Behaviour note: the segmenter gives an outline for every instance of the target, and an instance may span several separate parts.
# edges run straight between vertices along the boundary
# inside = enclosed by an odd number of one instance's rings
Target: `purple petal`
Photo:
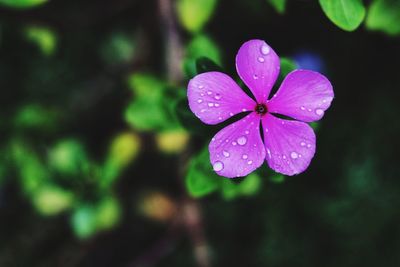
[[[206,124],[216,124],[221,122],[240,112],[253,110],[256,104],[249,96],[245,94],[232,78],[225,74],[220,72],[207,72],[198,75],[191,79],[188,86],[188,91],[189,107],[196,116]]]
[[[236,57],[236,68],[239,75],[252,92],[258,103],[265,103],[274,84],[279,74],[280,68],[280,62],[279,58],[272,48],[263,41],[261,40],[250,40],[241,46]]]
[[[294,175],[303,172],[309,166],[310,162],[314,155],[315,151],[315,135],[311,127],[307,124],[303,122],[279,119],[268,113],[263,117],[262,122],[264,133],[264,142],[266,150],[266,159],[269,166],[277,172],[287,175]]]
[[[309,122],[315,121],[321,119],[326,109],[328,109],[334,96],[332,85],[326,77],[314,71],[302,70],[295,70],[287,75],[275,96],[267,104],[269,112],[282,114],[302,121]]]
[[[261,139],[259,127],[260,125],[260,117],[254,111],[244,118],[224,128],[215,135],[209,145],[210,160],[214,170],[219,175],[231,178],[236,177],[245,176],[261,166],[265,158],[265,149]]]

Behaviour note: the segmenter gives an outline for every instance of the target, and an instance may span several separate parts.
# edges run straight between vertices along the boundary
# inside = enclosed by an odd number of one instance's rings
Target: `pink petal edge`
[[[193,113],[202,121],[207,124],[217,124],[241,112],[253,110],[256,104],[249,96],[245,94],[232,78],[225,74],[220,72],[207,72],[198,75],[191,79],[188,85],[187,95],[188,95],[189,106]]]
[[[295,70],[287,75],[279,89],[272,99],[267,104],[269,112],[285,115],[304,122],[311,122],[321,119],[333,100],[334,94],[332,86],[328,79],[320,73],[307,70]]]
[[[239,50],[236,57],[236,68],[239,75],[243,81],[252,92],[258,103],[265,103],[267,100],[271,90],[280,72],[280,59],[271,47],[262,40],[251,40],[244,43]]]
[[[260,124],[260,116],[253,112],[242,119],[229,125],[218,132],[212,139],[209,145],[210,161],[214,170],[218,175],[230,178],[245,176],[261,166],[264,161],[265,155],[265,149],[260,134],[259,126]]]
[[[266,160],[270,168],[280,173],[291,176],[302,172],[307,169],[315,153],[316,145],[316,138],[313,129],[307,124],[303,122],[286,120],[281,119],[267,113],[262,119],[262,122],[264,134],[264,142],[267,153]]]

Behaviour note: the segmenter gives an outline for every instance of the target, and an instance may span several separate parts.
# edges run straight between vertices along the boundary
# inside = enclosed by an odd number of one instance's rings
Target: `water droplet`
[[[315,113],[320,116],[324,114],[324,110],[322,109],[316,109]]]
[[[213,165],[213,167],[214,171],[219,172],[217,171],[221,171],[224,167],[223,163],[220,161],[216,161]]]
[[[313,110],[309,108],[308,111],[311,112]]]
[[[211,95],[212,93],[213,92],[209,91],[208,90],[207,95]]]
[[[209,108],[210,107],[213,107],[214,105],[214,103],[208,103]]]
[[[217,100],[220,100],[221,99],[221,95],[217,93],[214,98]]]
[[[236,146],[237,144],[234,140],[232,143],[233,146]]]
[[[290,156],[291,156],[292,159],[297,159],[298,158],[298,154],[295,152],[291,152]]]
[[[237,141],[238,144],[243,146],[244,145],[247,143],[247,138],[244,136],[242,136],[238,138]]]
[[[307,144],[307,148],[311,148],[311,144]]]
[[[223,153],[223,154],[226,158],[230,156],[230,153],[229,152],[224,150]]]
[[[245,112],[248,110],[244,108],[243,107],[242,111]]]
[[[218,120],[222,120],[222,117],[218,117]]]
[[[253,77],[253,79],[256,79],[254,80],[258,79],[258,75],[254,74]]]
[[[246,163],[249,165],[250,165],[254,162],[251,160]]]
[[[214,137],[210,140],[215,141],[215,138]]]
[[[262,57],[258,57],[258,61],[261,63],[262,63],[266,60]]]
[[[285,159],[286,159],[286,156],[284,154],[282,158]]]
[[[204,101],[202,99],[198,99],[197,101],[198,103],[202,103]]]
[[[231,112],[228,114],[231,116],[235,115]]]
[[[203,85],[199,85],[198,88],[201,89],[205,87]]]
[[[272,158],[271,153],[269,149],[267,149],[267,153],[269,158],[271,159]]]
[[[263,45],[261,48],[261,53],[264,55],[268,55],[270,53],[270,49],[267,45]]]
[[[299,154],[298,157],[301,158],[302,156],[303,155]]]
[[[229,139],[226,139],[225,141],[226,143],[229,142]]]
[[[300,107],[301,110],[305,110],[305,107],[303,106]]]
[[[207,110],[205,109],[203,109],[199,112],[203,113]]]
[[[213,104],[216,106],[214,107],[219,107],[221,105],[218,103]]]
[[[282,121],[281,124],[284,125],[285,123],[286,122]]]
[[[265,132],[268,132],[269,131],[268,128],[265,128]]]
[[[301,142],[300,144],[301,146],[305,146],[307,144],[305,142]]]
[[[246,129],[245,134],[248,135],[249,133],[248,129],[247,131]]]
[[[199,94],[202,96],[204,96],[204,93]]]
[[[247,159],[248,157],[248,155],[247,154],[243,154],[242,157],[242,159]]]

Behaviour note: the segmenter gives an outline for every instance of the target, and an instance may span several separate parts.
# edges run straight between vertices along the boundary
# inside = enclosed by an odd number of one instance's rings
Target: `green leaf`
[[[55,170],[61,174],[73,177],[80,177],[83,173],[83,175],[88,174],[90,167],[90,162],[88,158],[85,150],[81,143],[76,140],[72,139],[66,139],[60,141],[51,148],[48,155],[49,161],[49,165]]]
[[[215,191],[218,187],[221,179],[225,179],[219,176],[213,171],[212,166],[210,162],[208,150],[206,146],[199,154],[192,159],[189,165],[187,174],[185,180],[186,189],[191,196],[196,197],[202,197],[211,193]]]
[[[64,211],[72,206],[74,199],[74,195],[72,192],[66,191],[61,188],[53,186],[45,186],[34,192],[32,199],[34,205],[38,212],[39,212],[43,215],[50,216],[58,214]]]
[[[347,31],[353,31],[359,27],[365,16],[366,11],[364,6],[361,0],[318,0],[324,12],[330,20],[340,28]]]
[[[271,182],[276,183],[283,183],[285,180],[285,176],[280,174],[275,174],[271,176],[269,177],[271,178],[269,178]]]
[[[29,104],[22,107],[17,113],[14,118],[14,125],[19,129],[24,130],[29,129],[33,129],[41,131],[52,130],[57,126],[57,122],[60,115],[54,110],[35,104]]]
[[[176,3],[177,12],[178,18],[182,26],[187,30],[193,33],[201,31],[204,26],[212,15],[215,9],[218,0],[178,0]]]
[[[206,57],[216,65],[221,65],[221,55],[220,50],[215,42],[206,35],[196,35],[187,46],[185,52],[185,57],[183,61],[183,68],[187,78],[191,78],[198,74],[197,69],[197,65],[196,61],[200,58]]]
[[[136,42],[132,36],[122,32],[113,32],[105,41],[100,48],[100,54],[102,58],[106,63],[111,64],[124,64],[128,63],[132,61],[136,53]]]
[[[49,0],[0,0],[0,4],[3,5],[5,5],[14,8],[29,8],[34,7],[45,3]]]
[[[95,208],[91,205],[83,204],[85,205],[80,206],[75,210],[74,211],[71,218],[71,224],[76,236],[83,239],[87,238],[91,236],[95,233],[97,229],[96,222],[96,212]]]
[[[283,14],[285,12],[286,4],[286,0],[267,0],[275,9],[278,13]]]
[[[366,21],[366,25],[368,29],[372,30],[376,30],[384,32],[390,35],[395,35],[400,34],[400,1],[396,0],[376,0],[370,5]]]
[[[246,177],[239,183],[234,182],[230,179],[224,179],[222,182],[222,192],[221,190],[222,195],[225,200],[229,200],[242,196],[250,196],[255,194],[259,191],[261,184],[261,178],[255,173],[251,173]]]
[[[281,59],[280,57],[280,74],[284,77],[286,77],[289,73],[293,71],[297,68],[297,64],[292,60],[291,59],[282,57]]]
[[[55,52],[57,45],[57,37],[55,33],[55,32],[48,28],[35,26],[30,26],[25,29],[25,34],[27,39],[33,43],[37,45],[37,46],[45,56],[49,56],[53,54]]]

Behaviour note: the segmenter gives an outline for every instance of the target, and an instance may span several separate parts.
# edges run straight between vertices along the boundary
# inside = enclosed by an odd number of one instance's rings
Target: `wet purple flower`
[[[236,57],[236,68],[239,75],[255,97],[256,101],[245,94],[232,78],[222,72],[208,72],[197,75],[189,82],[188,89],[189,106],[193,113],[206,124],[217,124],[241,112],[250,112],[247,116],[219,131],[212,139],[209,145],[210,160],[214,170],[217,174],[230,178],[244,176],[261,166],[265,158],[270,167],[277,172],[287,175],[293,175],[303,172],[309,165],[314,155],[316,146],[316,139],[313,130],[306,122],[312,122],[321,119],[325,111],[329,107],[334,96],[332,86],[327,78],[317,72],[306,70],[295,70],[287,75],[276,94],[268,101],[268,97],[280,71],[280,60],[276,53],[263,40],[250,40],[242,45]],[[281,114],[296,120],[289,120],[278,118],[272,114]],[[260,133],[260,125],[263,132],[264,141]]]

